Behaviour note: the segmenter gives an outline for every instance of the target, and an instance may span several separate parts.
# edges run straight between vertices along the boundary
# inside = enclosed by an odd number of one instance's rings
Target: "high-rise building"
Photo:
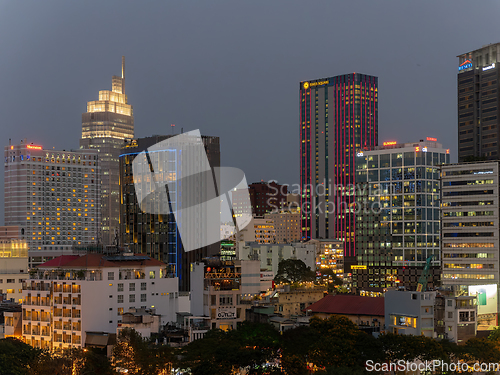
[[[248,212],[248,196],[250,196],[250,201],[252,213],[257,216],[263,216],[268,213],[284,208],[287,202],[287,187],[272,181],[270,182],[259,182],[250,184],[247,189],[238,189],[232,192],[232,198],[234,214],[237,215]]]
[[[126,142],[119,158],[121,200],[120,243],[135,252],[144,253],[167,264],[167,270],[179,279],[180,289],[185,291],[189,290],[189,268],[191,263],[198,262],[204,258],[218,253],[220,248],[218,243],[190,251],[184,251],[179,231],[180,223],[176,221],[174,214],[160,214],[143,212],[137,200],[133,171],[133,162],[137,155],[155,145],[174,136],[173,135],[157,136],[136,139]],[[197,162],[200,158],[196,136],[193,140],[193,149],[184,146],[182,151],[177,149],[157,150],[172,154],[170,159],[175,162],[164,163],[164,158],[150,158],[151,166],[160,182],[167,183],[173,179],[179,181],[183,177],[199,172]],[[201,202],[206,201],[203,187],[214,183],[213,174],[201,174],[198,180],[191,182],[199,185],[199,189],[182,189],[181,185],[176,184],[176,190],[169,188],[170,205],[179,212],[195,199]],[[192,221],[182,220],[190,228],[183,228],[183,232],[190,236],[199,238],[206,237],[213,228],[206,226],[206,219],[207,212],[200,212],[205,209],[201,207]],[[220,146],[218,137],[202,136],[203,145],[211,168],[220,167]],[[220,230],[220,219],[212,214],[211,219],[217,234]],[[151,187],[156,182],[151,180]],[[196,154],[188,155],[191,151]]]
[[[300,168],[301,200],[301,226],[303,239],[323,238],[338,239],[345,242],[345,257],[346,262],[355,257],[355,214],[351,207],[354,203],[353,187],[355,182],[355,158],[358,151],[378,145],[378,78],[363,74],[351,73],[343,75],[300,83]]]
[[[353,287],[360,291],[383,292],[385,288],[399,286],[415,290],[428,258],[432,255],[430,287],[436,286],[440,278],[440,229],[439,166],[450,161],[449,150],[445,149],[433,137],[419,142],[398,144],[393,140],[371,150],[363,150],[358,153],[356,159],[356,213],[356,263],[344,272],[352,273]]]
[[[498,285],[500,281],[499,271],[500,267],[498,250],[499,244],[499,161],[494,161],[477,162],[445,165],[441,168],[442,222],[442,248],[443,286],[453,286],[459,295],[478,295],[478,305],[479,323],[494,317],[489,324],[497,324],[496,318],[498,311]]]
[[[20,229],[20,239],[25,239],[28,245],[30,267],[44,262],[62,254],[72,253],[73,246],[95,243],[99,233],[100,211],[100,169],[97,150],[56,151],[43,149],[40,145],[28,144],[25,139],[19,144],[6,146],[4,151],[5,161],[4,167],[5,199],[5,225],[16,226]]]
[[[487,45],[476,50],[459,55],[459,63],[457,79],[458,87],[458,161],[473,161],[473,158],[483,158],[489,160],[500,159],[500,144],[499,139],[500,119],[499,106],[500,70],[497,64],[500,62],[500,43]]]
[[[87,102],[87,112],[82,114],[82,137],[80,141],[80,147],[86,149],[94,149],[98,151],[101,168],[101,209],[102,215],[101,232],[97,242],[107,245],[113,244],[119,229],[120,202],[119,175],[119,157],[121,148],[125,140],[134,138],[134,120],[132,107],[129,103],[125,91],[125,60],[122,56],[122,76],[112,76],[112,90],[105,90],[99,91],[99,100]]]

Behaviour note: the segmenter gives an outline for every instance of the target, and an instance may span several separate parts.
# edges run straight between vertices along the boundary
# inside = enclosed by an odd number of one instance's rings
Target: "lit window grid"
[[[30,250],[56,250],[70,249],[72,245],[95,242],[98,235],[100,198],[99,168],[96,151],[89,150],[78,152],[28,149],[27,144],[21,144],[13,147],[7,146],[5,150],[6,169],[5,173],[6,205],[6,223],[20,226],[25,229],[24,235]]]

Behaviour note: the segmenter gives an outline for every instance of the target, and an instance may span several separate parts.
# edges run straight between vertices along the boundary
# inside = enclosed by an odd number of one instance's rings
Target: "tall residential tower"
[[[471,161],[475,158],[484,158],[488,160],[497,160],[500,156],[499,132],[500,126],[499,99],[499,85],[500,79],[498,65],[500,58],[500,43],[488,45],[476,50],[459,55],[459,63],[457,80],[458,86],[458,153],[459,161]]]
[[[101,232],[98,239],[100,243],[107,245],[112,243],[119,230],[120,201],[119,178],[119,160],[120,150],[126,140],[134,138],[134,120],[132,106],[128,104],[127,96],[125,92],[125,58],[122,56],[122,76],[112,76],[112,90],[105,90],[99,91],[99,100],[87,102],[87,112],[82,114],[82,137],[80,141],[80,147],[86,149],[96,149],[99,155],[101,170],[101,213],[102,217],[101,226]]]
[[[345,241],[345,257],[355,257],[354,227],[355,217],[352,207],[354,203],[355,165],[356,154],[362,149],[370,148],[378,144],[378,78],[363,74],[352,73],[343,75],[300,83],[300,178],[302,190],[301,203],[302,239],[307,240],[314,238],[333,238]]]

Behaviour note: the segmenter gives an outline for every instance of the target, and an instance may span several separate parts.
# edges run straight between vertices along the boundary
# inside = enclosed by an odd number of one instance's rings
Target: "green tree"
[[[500,329],[497,327],[495,327],[493,331],[492,330],[488,337],[489,341],[500,342]]]
[[[233,366],[241,360],[238,357],[240,347],[236,341],[230,338],[226,332],[217,329],[208,331],[202,339],[195,340],[189,344],[182,350],[181,368],[191,368],[193,375],[217,374],[224,375],[232,374]]]
[[[113,363],[115,367],[127,369],[129,374],[156,375],[162,371],[171,367],[175,359],[173,349],[167,346],[158,346],[149,341],[144,339],[138,332],[133,329],[121,329],[116,345],[113,350]]]
[[[318,336],[318,340],[310,349],[308,358],[308,362],[312,363],[319,368],[336,368],[345,367],[356,368],[360,366],[362,361],[361,354],[356,346],[364,339],[368,339],[366,333],[360,331],[354,323],[344,316],[332,316],[327,319],[321,319],[313,317],[310,322],[311,328],[315,331]]]
[[[0,365],[1,373],[7,375],[21,375],[28,374],[31,368],[36,362],[41,353],[41,350],[34,348],[15,338],[0,339]]]
[[[289,258],[279,262],[277,274],[274,279],[276,283],[286,283],[307,282],[314,281],[316,277],[315,272],[311,270],[311,268],[306,266],[306,265],[302,260]]]
[[[204,338],[194,341],[184,348],[183,353],[182,368],[192,368],[193,375],[197,375],[210,373],[215,374],[229,374],[240,368],[245,368],[248,374],[254,374],[269,373],[269,369],[264,366],[267,362],[273,362],[279,358],[281,345],[279,333],[271,325],[248,322],[243,322],[237,329],[226,332],[219,330],[212,330],[207,333]]]
[[[472,338],[467,341],[463,347],[462,358],[468,361],[476,361],[488,363],[500,363],[500,348],[498,344],[492,343],[489,339],[481,338]]]

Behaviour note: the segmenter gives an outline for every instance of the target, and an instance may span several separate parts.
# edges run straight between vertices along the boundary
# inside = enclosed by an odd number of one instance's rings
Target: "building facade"
[[[459,55],[459,64],[457,77],[458,89],[457,97],[458,101],[458,161],[472,161],[471,158],[484,158],[488,160],[495,160],[500,158],[500,151],[499,134],[500,124],[499,101],[500,70],[498,64],[500,60],[500,43],[486,45],[479,49]]]
[[[189,268],[191,263],[196,262],[219,252],[219,244],[215,244],[191,251],[184,251],[181,237],[179,233],[180,223],[176,222],[174,214],[160,214],[143,212],[137,200],[136,190],[133,173],[133,163],[136,156],[156,144],[173,137],[173,135],[164,135],[135,139],[127,142],[122,150],[119,163],[121,200],[120,211],[121,218],[120,227],[120,243],[129,247],[132,251],[146,254],[167,264],[169,271],[179,279],[181,290],[189,291]],[[197,144],[193,143],[193,153],[189,156],[190,150],[187,146],[183,151],[173,149],[163,150],[171,155],[171,159],[177,161],[165,163],[163,158],[151,158],[153,169],[157,172],[155,178],[162,178],[165,183],[175,179],[179,182],[183,176],[188,176],[192,173],[198,173],[196,162],[202,159],[198,149]],[[190,194],[185,191],[181,191],[181,185],[177,184],[175,189],[169,189],[169,203],[178,211],[188,205],[195,193],[201,195],[197,197],[201,203],[207,199],[201,196],[204,192],[203,187],[210,183],[214,184],[212,174],[204,174],[195,183],[201,187]],[[198,238],[208,237],[212,227],[205,227],[207,212],[199,210],[196,216],[184,230],[190,236]],[[202,136],[203,146],[211,168],[216,168],[220,166],[220,146],[218,137]],[[220,221],[218,217],[213,217],[212,223],[218,236],[220,231]],[[150,187],[154,192],[154,181],[150,181]]]
[[[282,260],[291,259],[298,259],[303,261],[308,268],[309,266],[312,270],[316,270],[316,260],[317,248],[314,243],[273,244],[263,244],[255,242],[240,242],[238,248],[237,257],[241,260],[260,260],[260,270],[274,273],[275,276],[278,270],[279,264]]]
[[[344,254],[343,250],[344,246],[343,242],[336,240],[321,239],[319,240],[312,240],[308,243],[314,243],[316,247],[316,271],[325,274],[325,270],[331,270],[336,277],[344,278],[344,263],[343,258]]]
[[[300,173],[301,199],[301,227],[303,240],[318,238],[335,238],[345,242],[345,259],[349,262],[354,261],[355,254],[355,214],[351,207],[354,202],[352,188],[355,182],[355,163],[356,155],[360,150],[378,145],[378,78],[364,74],[352,73],[333,77],[310,81],[301,81],[299,90],[300,120]]]
[[[443,285],[452,287],[461,295],[478,295],[478,308],[479,320],[492,318],[495,322],[498,311],[499,256],[498,248],[499,244],[499,165],[498,161],[466,163],[443,165],[441,171],[442,241],[442,259]]]
[[[421,336],[435,338],[434,327],[435,313],[434,309],[436,296],[436,292],[409,292],[390,290],[385,295],[385,312],[386,332],[401,335],[410,335]]]
[[[127,253],[122,255],[107,256],[100,254],[88,254],[84,256],[72,255],[58,257],[37,267],[37,271],[31,275],[29,280],[23,282],[23,340],[32,346],[44,349],[55,350],[69,348],[84,348],[88,331],[114,333],[122,320],[122,314],[132,309],[153,309],[160,315],[162,325],[175,321],[178,308],[178,279],[169,277],[165,264],[146,256]]]
[[[476,298],[476,296],[460,296],[437,294],[435,302],[435,331],[437,338],[450,340],[458,344],[465,344],[471,338],[476,337],[477,331],[477,312],[478,308]]]
[[[5,146],[4,180],[5,186],[5,225],[10,226],[17,226],[20,232],[20,236],[28,245],[30,266],[39,264],[58,255],[71,253],[73,246],[96,242],[100,232],[100,168],[97,150],[58,151],[52,150],[45,150],[42,146],[29,144],[24,140],[21,144]]]
[[[272,219],[261,217],[253,217],[252,222],[251,220],[250,226],[252,223],[254,227],[255,237],[255,241],[259,243],[265,244],[276,243],[276,239],[274,222]]]
[[[286,243],[299,242],[301,239],[300,220],[300,212],[296,211],[281,210],[276,212],[268,213],[263,217],[268,220],[272,220],[274,228],[275,242],[278,243]]]
[[[274,312],[287,319],[294,318],[306,315],[306,308],[323,298],[326,292],[322,289],[301,289],[290,291],[280,292],[278,296],[278,300],[275,306]]]
[[[259,262],[249,260],[221,261],[212,257],[203,263],[191,263],[191,273],[192,277],[191,288],[191,310],[194,315],[202,315],[210,318],[207,321],[209,329],[220,329],[225,330],[237,329],[238,325],[245,319],[245,307],[249,305],[243,303],[244,299],[249,300],[260,292],[260,275]]]
[[[254,215],[259,216],[263,216],[268,213],[279,210],[285,207],[287,203],[287,186],[272,181],[270,182],[260,182],[249,184],[248,189],[238,189],[232,192],[232,202],[235,215],[240,215],[249,212],[249,208]],[[248,196],[250,196],[250,207],[248,207]]]
[[[102,172],[100,176],[101,186],[101,223],[100,234],[97,241],[106,245],[112,245],[119,232],[120,200],[119,177],[119,157],[121,148],[125,140],[134,138],[134,120],[132,107],[129,103],[125,91],[125,60],[122,56],[122,76],[112,76],[112,90],[105,90],[99,91],[99,100],[87,102],[87,112],[82,114],[82,135],[79,148],[97,150]]]
[[[7,300],[12,300],[18,303],[22,303],[22,284],[24,280],[28,278],[28,248],[25,240],[16,240],[12,239],[10,240],[0,240],[0,294],[5,294]]]
[[[450,161],[449,150],[445,149],[432,138],[413,143],[384,142],[385,146],[380,146],[359,152],[356,158],[356,211],[358,212],[356,230],[357,236],[356,240],[357,264],[350,267],[353,279],[353,285],[356,289],[383,292],[384,288],[399,286],[415,289],[428,259],[432,256],[430,287],[436,286],[440,278],[440,223],[439,166]]]

